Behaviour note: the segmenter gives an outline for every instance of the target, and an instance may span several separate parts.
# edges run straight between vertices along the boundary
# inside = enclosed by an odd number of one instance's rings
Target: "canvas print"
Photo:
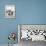
[[[15,5],[6,5],[5,8],[5,17],[8,18],[15,18]]]
[[[44,25],[22,25],[21,30],[21,34],[22,32],[21,36],[22,34],[21,39],[25,38],[26,35],[26,39],[32,39],[32,41],[36,40],[34,41],[42,40],[46,40],[46,27],[45,29],[46,26]]]
[[[20,25],[20,31],[19,29],[20,33],[20,39],[22,39],[29,40],[29,39],[33,41],[46,41],[46,25]],[[18,31],[18,33],[19,33],[19,32]]]
[[[36,42],[46,42],[46,25],[35,25],[27,24],[29,25],[25,24],[22,24],[18,25],[18,35],[20,46],[26,46],[28,43],[28,46],[31,46],[31,43]]]

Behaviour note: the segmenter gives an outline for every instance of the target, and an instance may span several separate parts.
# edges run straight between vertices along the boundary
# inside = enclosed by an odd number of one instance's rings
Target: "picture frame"
[[[15,5],[5,5],[5,18],[16,18],[15,7]]]
[[[19,39],[18,40],[20,42],[21,40],[31,40],[31,41],[46,41],[46,25],[45,24],[20,24],[18,25],[18,37]],[[23,30],[26,31],[28,30],[28,32],[26,34],[24,34]],[[26,38],[22,36],[25,36],[25,35],[29,37]],[[27,34],[28,33],[28,35]],[[22,37],[22,39],[21,38]],[[36,32],[35,32],[36,31]],[[31,34],[32,33],[32,34]],[[23,34],[24,34],[24,35]]]

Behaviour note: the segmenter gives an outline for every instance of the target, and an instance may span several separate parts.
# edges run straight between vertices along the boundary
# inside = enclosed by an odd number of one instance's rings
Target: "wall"
[[[24,1],[20,0],[22,1],[17,1],[16,4],[17,4],[16,6],[17,10],[16,8],[17,11],[15,12],[19,14],[16,15],[18,15],[20,22],[18,23],[25,24],[46,24],[46,0],[22,0]],[[18,9],[18,7],[19,7],[19,8]]]
[[[18,31],[17,28],[17,24],[46,24],[46,0],[0,0],[0,44],[4,44],[9,42],[8,41],[7,37],[10,31],[11,32],[16,32],[16,35]],[[9,19],[5,18],[5,14],[4,9],[6,8],[4,8],[6,4],[15,4],[16,6],[16,19]],[[17,44],[17,39],[16,42]]]
[[[18,31],[17,31],[17,19],[8,19],[8,18],[5,18],[5,5],[7,5],[7,4],[13,4],[13,5],[16,5],[16,1],[14,0],[12,1],[11,0],[0,0],[0,44],[7,44],[10,41],[8,40],[8,35],[10,32],[16,32],[16,36]],[[18,42],[16,38],[16,41],[15,41],[16,43]],[[16,18],[18,18],[16,17]],[[17,16],[17,15],[16,15]]]

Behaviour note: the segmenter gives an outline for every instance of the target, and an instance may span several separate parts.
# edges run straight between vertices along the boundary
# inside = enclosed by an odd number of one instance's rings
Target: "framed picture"
[[[18,41],[20,42],[21,40],[25,40],[38,41],[46,41],[46,25],[38,25],[34,24],[36,25],[31,24],[33,25],[29,24],[19,24],[18,27],[18,39],[19,37]]]
[[[15,18],[15,5],[5,5],[5,17],[8,18]]]

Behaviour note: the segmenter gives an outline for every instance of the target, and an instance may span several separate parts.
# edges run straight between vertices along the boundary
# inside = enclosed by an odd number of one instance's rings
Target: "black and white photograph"
[[[32,46],[30,45],[34,44],[32,45],[37,44],[40,43],[38,44],[42,43],[41,44],[45,42],[46,44],[46,25],[37,25],[25,24],[22,24],[18,25],[18,35],[19,33],[18,38],[20,45],[21,46]]]
[[[6,5],[5,8],[5,17],[8,18],[15,18],[15,5]]]

